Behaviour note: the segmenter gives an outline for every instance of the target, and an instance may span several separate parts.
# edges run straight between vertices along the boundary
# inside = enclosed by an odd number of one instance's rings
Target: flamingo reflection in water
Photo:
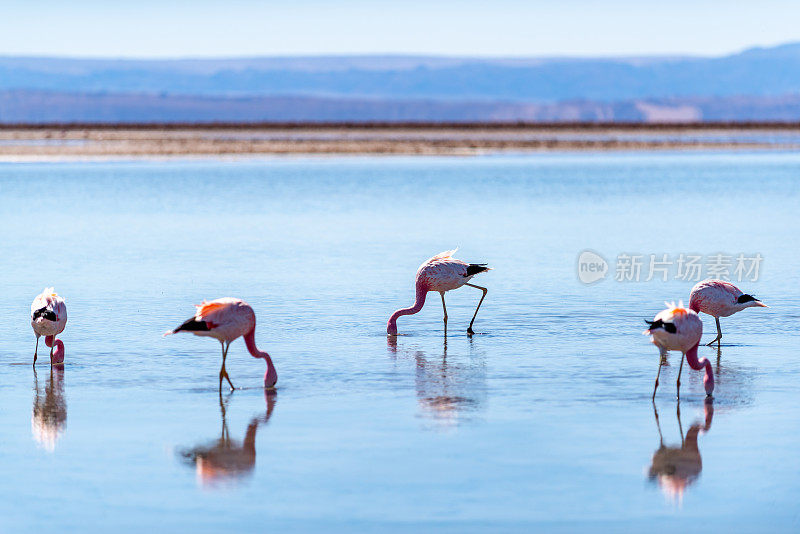
[[[55,366],[50,368],[49,379],[45,385],[43,391],[39,384],[37,374],[34,367],[34,396],[31,423],[33,438],[41,447],[50,452],[54,452],[57,441],[66,433],[67,407],[64,392],[64,366]]]
[[[199,485],[210,488],[232,484],[251,474],[255,468],[256,456],[256,449],[255,445],[257,429],[261,424],[267,424],[273,412],[276,402],[277,392],[273,390],[265,390],[266,411],[263,415],[252,418],[245,432],[244,439],[241,443],[230,437],[226,417],[227,407],[230,397],[223,400],[221,392],[219,400],[221,413],[221,437],[209,444],[178,451],[184,462],[195,467]]]
[[[704,406],[704,421],[694,423],[684,438],[680,417],[680,404],[677,408],[677,417],[679,429],[681,436],[681,445],[677,447],[668,447],[664,445],[658,414],[655,404],[653,405],[655,418],[660,440],[659,448],[654,452],[649,471],[649,479],[656,482],[666,496],[681,501],[685,490],[697,480],[702,470],[702,460],[698,445],[698,438],[701,431],[704,433],[710,430],[714,412],[712,399],[706,399]]]
[[[448,362],[447,341],[445,337],[442,356],[426,357],[425,352],[417,350],[408,352],[414,358],[415,370],[415,389],[421,416],[434,423],[434,430],[451,430],[482,408],[486,394],[486,371],[482,361],[471,361],[465,364]],[[397,354],[397,338],[389,335],[387,342],[390,353]]]

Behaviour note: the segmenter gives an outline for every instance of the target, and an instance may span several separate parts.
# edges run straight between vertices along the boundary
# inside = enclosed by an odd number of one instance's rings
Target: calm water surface
[[[797,531],[800,527],[799,405],[800,355],[795,345],[800,295],[798,232],[800,225],[800,156],[792,154],[647,154],[642,153],[443,158],[356,158],[0,165],[0,209],[3,285],[0,310],[0,469],[0,531],[86,531],[87,526],[120,532],[151,528],[157,531],[409,531],[660,531]],[[741,284],[771,305],[723,319],[724,346],[699,351],[714,362],[719,381],[713,405],[704,405],[701,373],[684,370],[681,405],[674,398],[677,356],[671,355],[655,405],[649,401],[658,355],[642,334],[643,320],[660,310],[665,299],[687,299],[692,281],[581,284],[576,277],[576,255],[589,247],[613,261],[619,253],[762,253],[761,280]],[[241,340],[231,346],[227,369],[240,390],[218,395],[219,346],[209,339],[160,335],[190,315],[196,302],[222,296],[244,297],[257,310],[257,343],[273,355],[280,377],[274,397],[259,389],[265,366],[248,355]],[[464,332],[481,292],[467,287],[447,295],[451,329],[444,337],[438,295],[417,316],[401,318],[397,342],[387,342],[385,322],[392,310],[412,303],[414,270],[429,256],[457,246],[463,260],[490,263],[494,270],[474,280],[490,289],[470,340]],[[34,340],[28,321],[30,301],[48,284],[67,297],[66,369],[52,372],[45,360],[31,370]],[[708,340],[715,323],[704,316]]]

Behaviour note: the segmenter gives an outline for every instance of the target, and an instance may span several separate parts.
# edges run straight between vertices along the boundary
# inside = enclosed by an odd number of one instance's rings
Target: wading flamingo
[[[743,293],[739,288],[728,282],[715,279],[700,281],[692,289],[690,295],[690,309],[698,313],[703,312],[715,318],[717,330],[717,337],[706,345],[711,345],[716,342],[720,345],[722,335],[719,317],[727,317],[748,307],[769,307],[751,295]]]
[[[677,306],[673,303],[665,303],[667,308],[656,315],[653,321],[644,320],[650,326],[643,334],[652,336],[651,340],[660,350],[659,365],[652,398],[654,399],[659,382],[660,370],[664,361],[663,356],[666,351],[675,350],[682,352],[681,362],[677,382],[677,394],[680,399],[680,378],[682,370],[684,356],[692,369],[697,370],[705,369],[704,385],[708,397],[712,396],[714,388],[714,378],[710,361],[704,357],[698,360],[697,353],[698,346],[702,335],[702,322],[696,312],[685,309],[681,301]]]
[[[36,344],[33,362],[35,366],[38,354],[38,344],[40,336],[45,336],[45,343],[50,349],[50,359],[51,365],[58,364],[63,364],[65,352],[63,341],[54,338],[64,331],[67,320],[67,311],[64,299],[55,293],[54,288],[50,287],[43,290],[33,301],[31,307],[31,325],[36,336]]]
[[[387,325],[387,335],[397,335],[397,320],[400,316],[416,314],[423,308],[427,293],[431,291],[436,291],[440,293],[444,312],[444,327],[446,332],[448,318],[444,296],[445,292],[456,289],[465,285],[481,290],[483,294],[476,309],[467,331],[470,336],[474,333],[472,329],[475,318],[487,292],[487,288],[467,283],[475,275],[490,270],[485,264],[469,264],[451,257],[457,249],[443,252],[424,262],[417,271],[415,284],[416,290],[415,302],[413,306],[395,311],[389,319]]]
[[[256,346],[254,336],[256,321],[253,309],[245,302],[239,299],[231,298],[222,298],[196,305],[197,310],[195,316],[189,319],[175,329],[166,332],[164,336],[181,332],[188,332],[200,336],[212,337],[220,341],[222,348],[222,365],[219,375],[219,386],[221,390],[223,377],[227,380],[231,389],[235,389],[225,368],[225,363],[229,346],[237,338],[244,336],[246,346],[250,354],[256,358],[261,358],[265,360],[267,368],[264,378],[264,386],[271,389],[277,381],[277,373],[270,356],[267,352],[259,350]]]

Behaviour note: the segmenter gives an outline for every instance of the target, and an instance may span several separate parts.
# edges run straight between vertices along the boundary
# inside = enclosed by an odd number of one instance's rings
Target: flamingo
[[[427,293],[431,291],[436,291],[440,293],[444,312],[444,327],[446,332],[448,318],[445,301],[445,292],[459,288],[465,285],[478,289],[483,293],[467,330],[468,335],[474,334],[472,327],[480,307],[488,291],[487,288],[468,283],[474,275],[490,270],[485,264],[470,264],[451,257],[458,249],[443,252],[425,261],[417,271],[415,280],[416,296],[414,305],[408,308],[399,309],[392,314],[387,323],[387,335],[397,335],[397,320],[400,316],[416,314],[421,310],[424,305]]]
[[[711,397],[714,389],[714,378],[711,363],[707,358],[697,358],[697,350],[702,334],[702,322],[695,311],[684,308],[681,301],[677,306],[673,303],[665,303],[667,308],[656,315],[653,321],[644,320],[650,327],[642,333],[652,336],[651,340],[660,350],[659,366],[652,397],[654,400],[659,381],[660,371],[664,360],[663,356],[666,351],[677,350],[682,352],[681,362],[677,382],[678,398],[680,398],[680,379],[684,356],[692,369],[697,370],[705,369],[704,385],[708,397]]]
[[[36,336],[36,344],[33,362],[34,367],[38,354],[38,344],[40,336],[45,336],[45,343],[50,349],[50,357],[51,365],[63,364],[65,351],[63,342],[55,337],[64,331],[67,320],[67,311],[64,299],[55,293],[54,288],[50,287],[43,290],[33,301],[31,307],[31,325]]]
[[[225,362],[230,344],[236,339],[243,336],[248,351],[255,358],[261,358],[265,360],[267,368],[264,378],[264,386],[272,389],[277,381],[277,373],[270,356],[267,352],[259,350],[256,345],[254,336],[256,321],[255,314],[251,306],[242,300],[234,298],[220,298],[209,302],[205,301],[201,304],[196,306],[197,310],[195,316],[189,319],[173,330],[165,332],[164,336],[182,332],[188,332],[200,336],[213,337],[221,343],[222,349],[222,365],[219,375],[219,386],[221,390],[223,377],[227,380],[231,390],[235,389],[225,368]]]
[[[690,294],[690,308],[697,313],[703,312],[715,318],[717,330],[717,337],[706,345],[709,346],[716,342],[720,345],[722,336],[719,318],[726,317],[750,307],[769,307],[750,294],[745,294],[737,287],[731,283],[716,279],[708,279],[700,282],[693,287]]]

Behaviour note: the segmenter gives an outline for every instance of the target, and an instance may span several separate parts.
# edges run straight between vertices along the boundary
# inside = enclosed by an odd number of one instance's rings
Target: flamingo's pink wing
[[[223,318],[221,317],[230,305],[226,303],[214,302],[204,302],[200,305],[197,305],[196,319],[201,320],[206,322],[209,328],[213,329],[218,325],[224,322]]]

